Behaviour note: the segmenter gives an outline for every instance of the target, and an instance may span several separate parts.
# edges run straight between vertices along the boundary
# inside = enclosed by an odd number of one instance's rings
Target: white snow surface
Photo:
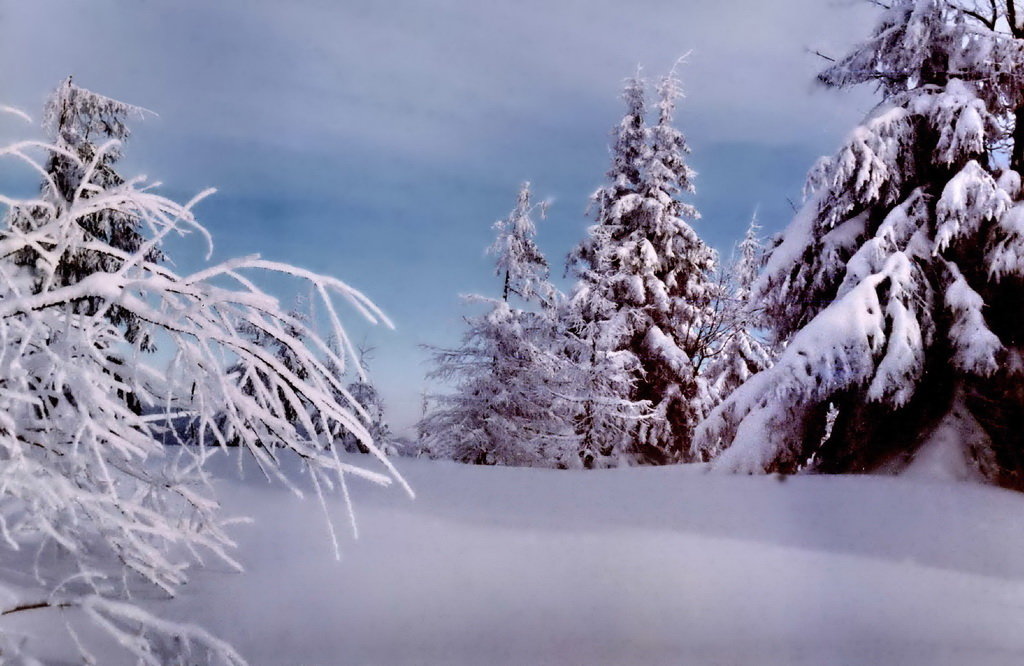
[[[245,573],[198,572],[175,601],[153,601],[147,607],[165,617],[198,623],[231,642],[252,664],[901,664],[1024,664],[1024,495],[973,484],[862,476],[755,477],[708,474],[703,466],[577,471],[464,466],[440,461],[400,460],[399,468],[417,491],[415,501],[397,491],[357,484],[351,489],[359,520],[360,538],[343,543],[343,560],[337,561],[316,499],[303,500],[253,474],[240,481],[232,464],[223,463],[218,486],[227,511],[255,518],[234,528]],[[25,630],[50,651],[45,659],[78,662],[55,616],[38,611],[3,619],[4,630]],[[87,627],[81,635],[102,664],[120,664],[118,653]],[[340,527],[346,519],[340,496],[330,506]],[[76,629],[86,626],[67,613]]]

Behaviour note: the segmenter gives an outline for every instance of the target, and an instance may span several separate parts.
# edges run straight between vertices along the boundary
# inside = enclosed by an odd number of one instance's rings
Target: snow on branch
[[[0,546],[9,560],[34,551],[35,601],[26,595],[0,612],[54,608],[77,609],[118,641],[142,663],[164,663],[162,655],[194,650],[219,663],[242,664],[242,658],[229,646],[198,628],[161,621],[132,602],[134,588],[150,587],[172,597],[187,580],[190,567],[211,557],[237,569],[226,519],[221,516],[205,463],[224,448],[253,459],[263,473],[301,494],[298,483],[281,469],[284,459],[298,456],[318,495],[339,488],[348,505],[347,476],[382,484],[396,482],[413,493],[371,436],[368,415],[340,378],[351,348],[335,302],[344,301],[372,322],[392,323],[364,294],[336,279],[257,257],[222,262],[185,276],[175,271],[161,250],[167,237],[198,233],[212,250],[210,236],[195,217],[194,206],[212,190],[183,205],[156,193],[141,179],[122,179],[112,172],[110,157],[128,131],[100,145],[70,143],[89,134],[63,128],[53,145],[22,141],[0,150],[43,176],[42,195],[28,201],[0,195],[6,213],[0,232],[0,507]],[[282,275],[308,284],[326,318],[326,334],[315,317],[302,318],[282,308],[277,299],[256,285],[259,272]],[[352,435],[380,462],[382,472],[340,458],[336,441]],[[89,98],[94,113],[111,121],[129,111],[118,103]],[[59,159],[40,162],[29,150],[41,148]],[[167,639],[177,642],[171,653],[158,651]]]

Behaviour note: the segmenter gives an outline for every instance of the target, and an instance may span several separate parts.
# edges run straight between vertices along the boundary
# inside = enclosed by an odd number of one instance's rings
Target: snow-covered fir
[[[711,349],[717,321],[714,306],[716,253],[699,238],[690,223],[700,217],[695,208],[680,198],[693,192],[694,173],[684,161],[689,150],[683,136],[673,125],[680,88],[674,72],[658,80],[655,124],[648,125],[645,81],[636,75],[625,86],[626,114],[616,128],[608,183],[592,195],[595,222],[571,258],[578,281],[570,299],[571,333],[579,340],[579,363],[601,377],[612,378],[617,400],[597,399],[587,402],[580,424],[589,459],[604,460],[614,457],[632,462],[661,464],[695,459],[689,440],[707,405],[707,392],[699,371]],[[616,412],[599,420],[592,416],[609,410],[609,403]],[[632,413],[621,414],[623,405],[633,405]]]
[[[461,347],[450,349],[435,349],[432,377],[451,384],[451,391],[433,396],[430,409],[418,426],[422,445],[429,455],[478,464],[533,465],[573,465],[572,456],[563,454],[567,442],[573,441],[569,407],[573,401],[557,389],[564,384],[565,359],[558,353],[556,332],[562,297],[548,280],[548,264],[534,241],[536,230],[532,215],[544,215],[545,204],[533,204],[528,182],[522,186],[511,214],[493,225],[498,237],[488,251],[495,259],[495,274],[501,279],[501,298],[492,298],[476,295],[465,297],[468,305],[485,308],[483,313],[468,317]]]
[[[383,453],[390,456],[396,454],[399,448],[387,419],[384,400],[371,378],[369,362],[373,350],[363,347],[358,350],[357,361],[354,372],[348,373],[353,376],[347,387],[347,396],[340,393],[337,397],[342,404],[350,403],[353,409],[360,409],[365,412],[367,430],[376,447]],[[336,442],[350,452],[370,453],[368,448],[355,433],[344,431]]]
[[[706,367],[701,370],[710,392],[716,402],[723,400],[752,376],[771,366],[775,353],[771,344],[759,330],[762,312],[753,296],[752,287],[760,272],[766,258],[766,250],[758,232],[756,218],[751,221],[742,241],[737,245],[737,254],[729,266],[721,271],[718,287],[720,291],[716,298],[716,315],[720,323],[717,332],[717,344]]]
[[[1022,487],[1021,428],[1015,426],[1024,405],[1020,368],[1022,327],[1018,304],[1024,295],[1021,217],[1022,115],[1022,29],[1012,3],[961,3],[948,0],[901,0],[884,10],[872,37],[824,71],[818,78],[830,88],[873,82],[882,101],[848,137],[834,157],[820,161],[809,176],[810,197],[787,230],[784,242],[775,250],[754,290],[777,337],[789,343],[775,367],[750,379],[703,423],[698,441],[709,452],[725,449],[716,465],[739,471],[796,471],[808,465],[821,473],[905,468],[942,446],[951,476],[980,476],[1004,485]],[[830,413],[834,420],[825,438]]]
[[[42,123],[53,149],[45,157],[45,175],[38,206],[11,207],[7,224],[26,233],[44,225],[54,210],[71,202],[77,197],[85,199],[93,195],[88,185],[111,188],[124,184],[124,178],[114,169],[121,156],[121,148],[131,135],[130,120],[143,118],[144,109],[92,92],[77,85],[69,77],[59,85],[46,102]],[[136,253],[145,241],[139,219],[124,210],[99,209],[75,220],[86,240],[104,244],[124,253]],[[96,271],[116,272],[124,259],[89,247],[74,247],[58,266],[53,278],[60,284],[70,284]],[[130,342],[140,335],[141,321],[118,303],[105,306],[105,318],[116,326],[124,325]],[[36,261],[35,252],[24,250],[13,255],[16,265],[32,268]],[[159,262],[164,258],[158,246],[149,246],[145,257],[148,261]],[[96,310],[99,304],[91,299],[85,299],[74,306],[84,312]],[[91,183],[83,182],[86,170],[91,170]],[[149,349],[148,340],[141,339],[141,348]]]

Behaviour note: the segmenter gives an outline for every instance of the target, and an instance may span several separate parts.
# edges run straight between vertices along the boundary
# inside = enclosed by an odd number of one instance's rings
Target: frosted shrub
[[[51,142],[23,141],[0,149],[3,158],[19,161],[44,179],[39,197],[26,200],[0,194],[7,211],[0,233],[0,540],[5,566],[0,581],[8,600],[1,613],[53,613],[54,622],[70,609],[79,609],[143,663],[242,662],[235,650],[198,627],[166,622],[132,601],[145,589],[172,597],[188,579],[190,566],[211,559],[239,568],[231,555],[232,542],[203,464],[229,442],[264,472],[298,490],[279,465],[285,457],[299,457],[321,501],[330,489],[345,489],[349,476],[385,484],[397,476],[367,432],[367,414],[347,394],[336,373],[346,362],[319,331],[317,322],[289,314],[253,281],[256,273],[269,272],[305,282],[316,296],[329,334],[349,348],[335,302],[346,301],[370,321],[388,321],[364,295],[338,280],[253,256],[217,263],[190,274],[176,272],[164,255],[170,237],[197,237],[211,253],[210,237],[194,216],[194,207],[209,191],[182,205],[160,195],[141,178],[123,179],[113,171],[129,107],[65,82],[48,108]],[[351,433],[382,461],[384,474],[346,463],[332,443],[341,433]],[[5,658],[29,658],[36,646],[5,632],[0,647]],[[288,364],[252,337],[253,329],[290,353]],[[83,660],[94,661],[85,642],[78,642]]]

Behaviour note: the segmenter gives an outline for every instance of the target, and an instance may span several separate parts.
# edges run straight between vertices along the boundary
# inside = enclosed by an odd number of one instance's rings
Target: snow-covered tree
[[[721,272],[716,308],[719,321],[717,343],[706,367],[701,372],[707,383],[710,395],[717,401],[723,400],[753,375],[770,367],[774,354],[771,346],[758,331],[760,312],[758,304],[752,297],[751,289],[760,272],[766,258],[764,245],[757,232],[759,228],[755,218],[750,224],[731,264]]]
[[[534,465],[557,465],[549,450],[571,435],[562,407],[563,400],[554,389],[564,360],[553,351],[555,313],[561,297],[548,280],[548,265],[535,242],[534,213],[528,182],[521,187],[515,207],[508,217],[493,225],[498,236],[488,252],[496,258],[496,274],[503,282],[501,299],[471,295],[466,302],[487,308],[485,313],[465,319],[468,327],[460,347],[453,349],[433,349],[435,366],[429,377],[453,384],[451,392],[433,396],[431,408],[419,424],[421,443],[430,455],[479,464]],[[538,210],[543,215],[544,204]]]
[[[1024,213],[1021,186],[1024,124],[1015,122],[1024,110],[1024,41],[1014,2],[957,2],[953,0],[897,0],[884,10],[872,37],[826,69],[818,78],[834,88],[872,81],[883,100],[847,138],[834,158],[822,160],[811,173],[809,199],[794,219],[754,289],[777,336],[789,343],[774,367],[751,378],[707,419],[698,437],[709,450],[728,447],[717,462],[721,468],[744,471],[794,471],[806,467],[826,472],[897,469],[925,460],[945,459],[948,474],[980,474],[1005,485],[1024,486],[1024,430],[1015,426],[1024,405],[1021,377],[1024,322],[1019,313],[1024,291]]]
[[[535,205],[531,201],[530,182],[522,185],[517,196],[516,205],[508,217],[495,223],[496,239],[487,251],[495,260],[495,274],[503,279],[502,300],[507,303],[513,295],[525,303],[536,303],[543,306],[552,303],[556,298],[556,291],[548,280],[549,265],[535,242],[536,228],[532,215],[535,209],[543,220],[546,214],[548,203],[544,202]]]
[[[369,319],[388,321],[365,296],[338,280],[255,257],[231,260],[183,275],[161,260],[169,237],[208,234],[195,218],[194,207],[209,191],[182,205],[159,195],[141,179],[111,178],[108,167],[121,142],[115,137],[81,153],[70,140],[18,142],[0,149],[0,156],[23,163],[46,180],[41,196],[28,200],[0,194],[8,213],[0,230],[0,500],[1,615],[47,612],[92,620],[142,663],[242,663],[235,650],[199,627],[166,621],[142,609],[134,599],[173,594],[188,580],[190,566],[212,559],[237,567],[230,553],[232,543],[203,464],[223,445],[236,442],[238,454],[252,458],[265,474],[299,490],[279,466],[286,455],[300,459],[318,494],[346,485],[349,475],[382,483],[401,478],[376,448],[366,427],[367,414],[333,397],[344,388],[327,366],[344,367],[345,357],[330,350],[316,323],[292,316],[254,283],[252,274],[267,271],[307,282],[316,294],[332,334],[347,345],[334,302],[343,298]],[[349,465],[330,441],[344,431],[355,433],[382,460],[384,474]],[[35,644],[3,632],[0,643],[4,661],[30,660]],[[291,366],[251,336],[254,329],[290,352]],[[72,100],[105,100],[77,87],[65,90]],[[72,635],[86,662],[95,663],[84,636]],[[59,180],[74,172],[74,188]],[[66,166],[51,168],[57,155]]]
[[[684,160],[689,150],[682,134],[672,124],[680,88],[673,73],[658,83],[657,123],[646,125],[645,83],[637,76],[628,81],[625,90],[626,114],[616,129],[608,182],[592,196],[596,223],[571,257],[578,282],[571,299],[574,322],[570,328],[580,341],[579,363],[619,392],[610,402],[607,396],[584,404],[581,435],[590,455],[623,457],[634,462],[658,464],[693,459],[690,438],[706,400],[698,371],[709,350],[715,320],[713,304],[716,253],[699,239],[690,222],[700,217],[693,206],[682,201],[681,196],[693,192],[693,173]],[[597,418],[610,407],[614,411],[606,418]],[[634,414],[620,413],[631,404]]]
[[[348,394],[368,415],[367,429],[373,441],[379,450],[388,455],[394,455],[397,451],[390,426],[386,418],[384,401],[378,390],[369,377],[369,362],[373,349],[361,345],[358,350],[358,364],[355,369],[354,376],[347,386]],[[347,450],[353,452],[368,453],[367,447],[352,432],[343,432],[339,443]],[[340,401],[344,401],[344,396],[339,396]]]
[[[365,414],[364,426],[379,451],[390,456],[396,451],[391,442],[392,437],[390,427],[386,419],[383,399],[370,379],[368,363],[373,349],[360,345],[355,352],[356,362],[351,364],[348,370],[329,363],[324,367],[344,384],[346,390],[332,389],[334,399],[340,404]],[[290,344],[256,326],[243,324],[240,330],[250,338],[253,343],[270,352],[281,365],[300,379],[307,379],[308,370]],[[229,376],[236,380],[248,395],[253,395],[258,391],[272,390],[265,384],[257,385],[258,378],[244,373],[244,365],[229,368]],[[360,436],[350,431],[342,431],[336,438],[335,444],[350,452],[368,453],[367,449]],[[281,388],[276,388],[284,406],[285,416],[299,429],[305,427],[299,410],[288,402]],[[297,299],[297,306],[287,312],[291,320],[308,325],[313,313],[305,313],[302,304],[313,305],[305,299]],[[305,345],[305,329],[290,324],[286,329],[286,334]],[[332,337],[329,341],[333,353],[345,356],[344,352],[338,348],[338,341]],[[329,437],[335,436],[327,430],[321,430],[320,434]]]
[[[124,180],[114,168],[121,155],[121,146],[132,134],[128,123],[132,117],[141,118],[145,110],[76,86],[70,77],[61,83],[48,99],[44,111],[43,123],[49,142],[55,147],[46,160],[40,198],[46,205],[13,209],[8,223],[26,232],[44,224],[53,207],[65,205],[76,197],[88,198],[92,192],[81,189],[86,166],[94,163],[92,180],[98,187],[111,188],[123,184]],[[139,220],[124,212],[116,210],[100,210],[77,221],[85,237],[130,254],[136,251],[145,243]],[[59,284],[70,284],[96,271],[115,272],[121,263],[120,258],[84,247],[77,247],[60,266],[54,278]],[[105,308],[107,318],[112,324],[125,326],[127,335],[132,341],[139,334],[140,320],[120,306],[112,305]],[[13,257],[17,264],[31,266],[37,258],[32,251],[24,251]],[[77,310],[87,313],[95,310],[99,304],[90,298],[73,304]],[[156,263],[163,258],[159,247],[150,247],[146,259]],[[148,347],[148,341],[142,340],[143,349]]]
[[[290,372],[294,373],[301,379],[305,379],[308,373],[292,346],[256,325],[243,322],[239,330],[250,339],[252,343],[270,352],[279,363]],[[251,375],[246,375],[244,364],[239,364],[229,369],[229,376],[236,380],[247,395],[254,395],[258,392],[269,390],[266,384],[257,386],[258,378]],[[284,405],[286,418],[297,424],[298,410],[287,402],[281,389],[276,389]],[[303,343],[303,330],[295,325],[290,325],[285,328],[288,336]],[[296,322],[308,323],[308,319],[300,310],[292,309],[286,314]]]

